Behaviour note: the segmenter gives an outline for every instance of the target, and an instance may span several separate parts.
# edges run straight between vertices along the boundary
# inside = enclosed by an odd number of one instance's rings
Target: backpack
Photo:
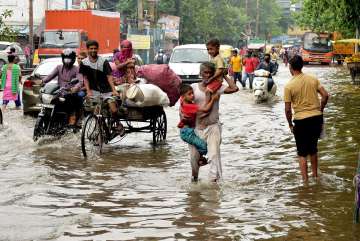
[[[156,62],[158,64],[164,64],[164,61],[163,54],[161,53],[157,55]]]

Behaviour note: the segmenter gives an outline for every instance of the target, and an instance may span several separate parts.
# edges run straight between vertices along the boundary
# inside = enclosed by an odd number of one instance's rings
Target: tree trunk
[[[260,6],[259,7],[260,3],[260,0],[257,0],[256,11],[256,26],[255,33],[256,37],[259,37],[259,14],[260,8],[259,10]]]
[[[357,24],[356,29],[356,39],[359,39],[359,30],[360,32],[359,28],[360,28],[359,24]],[[360,44],[356,43],[355,48],[355,53],[357,54],[359,50],[359,45]]]
[[[175,0],[175,14],[176,16],[180,16],[180,0]]]
[[[139,30],[143,30],[144,29],[144,25],[143,10],[143,0],[137,0],[138,14],[138,28]]]

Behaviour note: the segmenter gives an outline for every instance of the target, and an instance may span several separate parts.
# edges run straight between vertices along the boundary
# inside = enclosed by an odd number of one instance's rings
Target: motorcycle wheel
[[[89,157],[93,157],[101,154],[102,150],[103,142],[103,132],[101,123],[101,119],[92,114],[91,114],[89,115],[88,115],[85,121],[82,129],[81,138],[81,146],[83,155],[85,158]]]
[[[41,136],[45,135],[46,127],[46,125],[43,117],[42,116],[38,116],[36,121],[33,134],[33,139],[35,143]]]
[[[0,125],[4,124],[3,123],[3,117],[1,107],[0,109]]]

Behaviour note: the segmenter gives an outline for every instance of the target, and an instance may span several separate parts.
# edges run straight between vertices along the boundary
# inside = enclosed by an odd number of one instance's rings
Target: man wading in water
[[[296,55],[289,61],[289,68],[293,77],[285,86],[284,91],[285,111],[290,130],[294,134],[296,142],[297,150],[302,177],[305,182],[308,180],[307,157],[310,156],[313,177],[317,177],[318,164],[317,145],[323,126],[323,111],[327,103],[329,95],[325,89],[315,77],[302,73],[303,60],[300,56]],[[292,120],[292,108],[294,112],[294,120]],[[321,94],[321,103],[319,100],[318,94]]]
[[[222,176],[222,168],[220,156],[221,132],[221,125],[219,119],[219,98],[214,103],[208,115],[204,117],[197,115],[196,118],[195,133],[207,143],[208,152],[207,154],[210,166],[210,170],[209,177],[211,181],[216,182],[220,180]],[[206,84],[210,78],[215,74],[216,68],[214,63],[206,62],[200,66],[200,71],[202,78],[202,82],[192,84],[191,86],[194,92],[194,103],[199,106],[203,106],[207,103],[206,92]],[[200,166],[198,162],[200,155],[196,148],[192,145],[189,145],[190,153],[190,158],[192,170],[192,181],[197,181]],[[238,88],[232,79],[226,79],[228,82],[228,86],[223,84],[221,85],[220,89],[215,92],[220,95],[225,94],[230,94],[238,91]]]

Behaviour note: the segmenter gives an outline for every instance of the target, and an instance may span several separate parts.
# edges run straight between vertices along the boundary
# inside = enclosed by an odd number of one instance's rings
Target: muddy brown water
[[[346,68],[337,67],[312,66],[304,68],[305,72],[315,74],[332,95],[325,114],[327,138],[319,143],[320,166],[320,177],[318,181],[310,180],[309,185],[303,185],[298,168],[294,139],[288,129],[281,100],[284,85],[290,78],[289,71],[283,67],[275,78],[278,88],[278,98],[268,103],[255,104],[249,90],[241,90],[235,94],[222,97],[220,110],[223,129],[222,155],[224,179],[220,185],[210,184],[207,179],[208,167],[202,167],[200,175],[200,182],[194,185],[190,181],[190,166],[187,147],[180,139],[176,125],[178,120],[178,107],[167,108],[168,128],[167,144],[152,149],[150,134],[129,134],[124,140],[105,149],[105,154],[100,158],[85,160],[81,156],[79,135],[70,134],[58,140],[49,138],[36,143],[32,142],[33,117],[23,117],[21,111],[11,110],[4,113],[5,125],[0,130],[0,240],[217,240],[338,240],[342,241],[360,240],[360,225],[353,224],[353,213],[354,191],[352,180],[356,170],[360,139],[360,86],[352,85]]]

